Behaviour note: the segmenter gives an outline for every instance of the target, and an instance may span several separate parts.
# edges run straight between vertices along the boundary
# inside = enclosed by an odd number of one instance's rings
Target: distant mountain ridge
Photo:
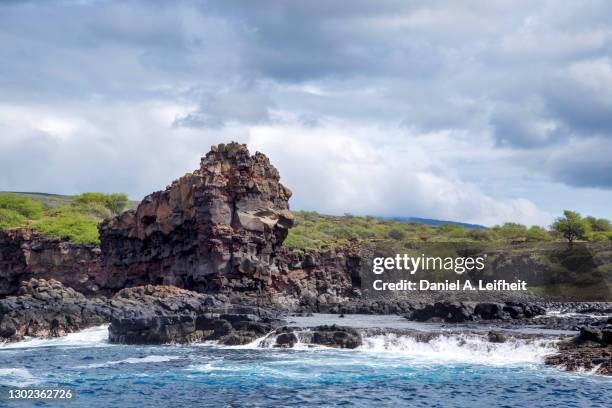
[[[402,222],[409,222],[418,223],[435,226],[444,225],[454,225],[463,227],[468,229],[479,230],[484,230],[489,229],[484,225],[474,224],[452,221],[433,219],[414,217],[378,217],[382,219],[395,221]]]

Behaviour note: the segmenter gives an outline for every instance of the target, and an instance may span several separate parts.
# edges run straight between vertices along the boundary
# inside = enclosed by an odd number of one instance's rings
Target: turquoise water
[[[410,338],[390,335],[369,337],[361,349],[348,351],[300,346],[295,350],[263,348],[257,343],[240,347],[219,347],[212,345],[174,346],[127,346],[106,344],[106,327],[99,327],[53,340],[34,340],[0,347],[0,384],[5,387],[23,386],[38,387],[72,387],[76,390],[77,400],[62,404],[55,402],[16,402],[0,401],[0,406],[132,407],[231,406],[370,406],[544,407],[549,406],[612,407],[612,382],[610,378],[586,374],[570,374],[542,365],[542,357],[551,351],[550,342],[513,342],[497,345],[484,342],[479,337],[456,335],[441,338],[430,343],[419,343]]]

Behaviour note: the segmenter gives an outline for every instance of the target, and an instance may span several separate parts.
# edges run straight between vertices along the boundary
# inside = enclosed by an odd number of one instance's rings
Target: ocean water
[[[267,339],[260,339],[246,346],[227,347],[213,344],[150,346],[108,345],[106,325],[52,340],[32,340],[0,346],[0,387],[70,387],[75,389],[76,400],[68,402],[41,401],[35,402],[0,400],[0,406],[36,407],[94,407],[273,406],[334,406],[383,407],[387,406],[458,407],[612,407],[612,379],[587,373],[568,373],[543,365],[543,358],[553,351],[554,339],[514,340],[500,344],[487,343],[482,336],[452,331],[423,344],[410,336],[389,334],[366,337],[363,347],[355,350],[338,350],[301,344],[292,349],[269,348]],[[406,324],[387,317],[387,325]],[[298,323],[305,325],[305,318]]]

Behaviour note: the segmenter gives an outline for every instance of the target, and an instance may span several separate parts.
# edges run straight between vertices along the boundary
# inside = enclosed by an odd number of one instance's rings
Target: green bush
[[[494,239],[494,235],[491,231],[487,230],[470,230],[467,237],[477,241],[491,241]]]
[[[41,203],[26,197],[11,193],[0,193],[0,209],[11,210],[19,214],[27,219],[38,219],[43,216],[44,207]]]
[[[610,235],[604,232],[595,232],[591,234],[590,233],[589,240],[592,241],[597,242],[608,241],[612,235]]]
[[[597,218],[590,216],[588,216],[583,219],[586,221],[590,224],[592,231],[597,232],[601,232],[612,231],[612,226],[609,220],[601,218]]]
[[[507,222],[500,226],[495,226],[493,229],[494,231],[501,239],[509,241],[525,239],[527,234],[527,229],[524,225],[517,223]]]
[[[42,234],[59,238],[66,238],[76,243],[89,244],[99,243],[99,234],[97,228],[99,221],[85,214],[80,214],[76,212],[64,211],[60,211],[51,216],[44,217],[34,225],[34,228]]]
[[[124,210],[128,203],[128,198],[126,194],[120,193],[107,194],[96,192],[87,192],[74,197],[73,205],[77,205],[84,206],[98,205],[106,208],[114,215],[120,214]]]
[[[388,233],[389,238],[400,241],[404,239],[406,235],[401,229],[397,228],[392,228]]]
[[[26,223],[27,219],[22,215],[16,211],[4,208],[0,208],[0,230],[10,229],[22,226]]]
[[[549,241],[553,239],[548,232],[544,228],[537,226],[532,226],[527,230],[526,235],[526,242],[532,242]]]

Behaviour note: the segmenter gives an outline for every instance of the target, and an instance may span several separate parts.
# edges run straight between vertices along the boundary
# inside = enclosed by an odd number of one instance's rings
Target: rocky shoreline
[[[261,338],[280,348],[292,347],[299,342],[341,348],[357,348],[363,343],[362,334],[353,328],[336,325],[318,325],[301,334],[288,321],[291,313],[306,313],[398,315],[417,322],[508,327],[533,326],[582,332],[578,338],[560,343],[558,355],[549,357],[546,363],[562,366],[569,370],[584,369],[610,375],[610,321],[600,316],[612,313],[612,303],[553,302],[550,298],[534,294],[483,294],[461,299],[456,293],[416,294],[410,297],[367,298],[361,288],[365,259],[358,244],[351,241],[341,247],[302,252],[289,250],[282,245],[294,221],[288,203],[291,191],[281,184],[278,172],[263,153],[251,155],[244,144],[215,145],[202,160],[200,168],[176,180],[164,190],[150,194],[136,208],[104,221],[100,226],[101,245],[80,245],[44,237],[26,228],[0,232],[0,342],[15,342],[30,337],[50,338],[109,323],[109,342],[127,344],[156,344],[213,341],[228,345],[244,345]],[[487,338],[493,343],[504,342],[504,335],[491,330]],[[584,333],[593,331],[601,334],[585,340]]]

